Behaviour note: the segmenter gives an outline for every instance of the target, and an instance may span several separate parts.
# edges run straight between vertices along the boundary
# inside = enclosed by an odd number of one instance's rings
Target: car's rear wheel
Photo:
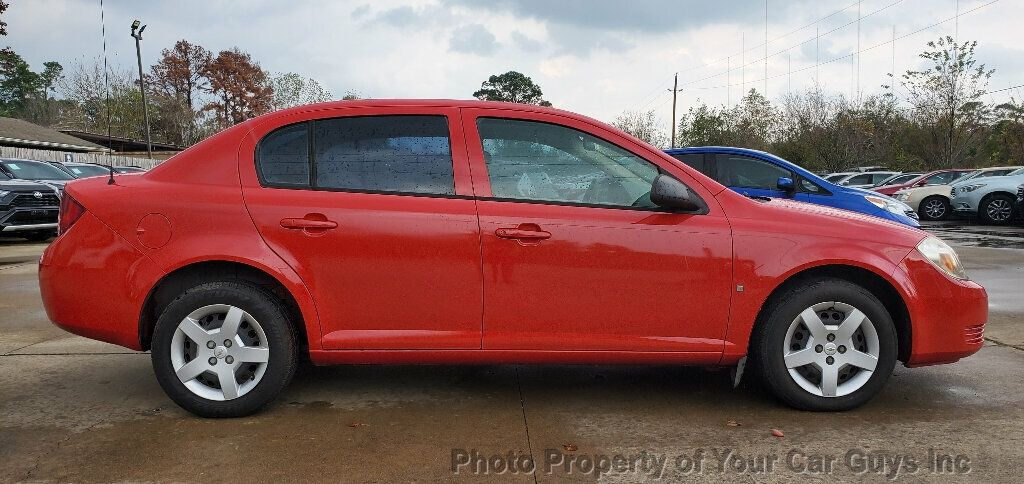
[[[166,307],[157,321],[152,340],[152,363],[159,383],[171,399],[186,410],[203,417],[237,417],[253,413],[274,399],[290,382],[297,364],[296,335],[287,311],[273,294],[249,283],[236,281],[224,281],[204,284],[186,290]]]
[[[821,278],[792,287],[772,300],[754,335],[751,349],[757,370],[766,386],[781,400],[798,409],[821,411],[840,411],[855,408],[865,403],[878,393],[893,370],[897,355],[897,336],[890,314],[878,298],[862,287],[841,279]]]
[[[986,223],[1000,225],[1011,223],[1015,213],[1014,200],[1011,196],[997,193],[984,198],[979,205],[979,209],[978,214],[982,221]]]
[[[921,219],[925,220],[936,221],[946,219],[951,211],[951,206],[948,200],[944,197],[936,195],[927,197],[921,201],[918,211]]]

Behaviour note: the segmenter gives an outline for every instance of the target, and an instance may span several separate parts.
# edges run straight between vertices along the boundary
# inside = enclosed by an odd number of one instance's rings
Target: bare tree
[[[914,118],[928,134],[930,155],[942,166],[953,167],[961,163],[970,148],[980,137],[988,112],[981,98],[986,91],[987,83],[994,70],[976,62],[975,55],[976,42],[957,43],[952,37],[947,36],[928,43],[929,50],[918,55],[931,64],[921,70],[909,70],[903,76],[903,84],[909,92],[908,100],[913,107]]]
[[[656,147],[663,148],[667,146],[669,140],[664,131],[660,128],[653,110],[645,112],[631,111],[626,111],[620,114],[612,123],[613,126],[634,136]]]
[[[302,105],[328,101],[332,99],[331,93],[312,78],[304,78],[298,74],[290,72],[276,75],[271,81],[273,89],[272,109],[277,110]]]

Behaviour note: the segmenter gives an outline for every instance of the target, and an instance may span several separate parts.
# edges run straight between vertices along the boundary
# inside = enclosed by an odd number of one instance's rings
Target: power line
[[[779,36],[769,39],[771,43],[785,38],[837,15],[857,5],[859,0],[814,21],[787,32]],[[738,52],[707,62],[702,62],[698,65],[676,71],[679,73],[687,73],[705,67],[713,66],[740,54]],[[657,98],[657,93],[671,82],[670,80],[665,80],[660,82],[653,88],[641,97],[643,104],[648,104]],[[759,45],[751,48],[753,49],[761,46]]]
[[[897,41],[905,39],[917,34],[954,20],[959,16],[963,16],[992,5],[1000,0],[992,0],[987,3],[978,6],[958,14],[958,16],[950,17],[913,31],[888,41],[878,43],[862,49],[858,52],[853,52],[795,70],[794,73],[802,72],[823,65],[829,64],[884,46],[889,45]],[[693,87],[690,89],[718,89],[727,86],[723,85],[717,86]],[[784,76],[785,74],[771,76],[767,79],[775,79]],[[1005,90],[1012,89],[1007,87]],[[754,82],[762,80],[759,79]]]
[[[872,12],[859,18],[866,18],[870,17],[906,1],[907,0],[897,0]],[[773,53],[768,57],[774,57],[808,43],[813,39],[809,39]],[[835,28],[824,33],[825,36],[836,32],[852,25],[856,24],[859,20],[854,20],[841,26]],[[696,83],[710,79],[719,76],[716,74],[683,83],[683,87]],[[757,59],[749,63],[744,63],[741,68],[760,62],[761,59]],[[995,0],[990,3],[994,3],[999,0]]]

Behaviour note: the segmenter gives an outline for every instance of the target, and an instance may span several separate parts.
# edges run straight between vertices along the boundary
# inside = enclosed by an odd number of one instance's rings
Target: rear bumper
[[[988,301],[985,289],[972,281],[956,281],[943,274],[914,250],[901,263],[894,276],[901,281],[904,289],[912,293],[905,295],[911,323],[911,351],[905,365],[912,367],[954,362],[977,352],[983,345],[983,334],[988,315]]]
[[[39,280],[43,303],[48,317],[54,324],[71,333],[137,350],[141,349],[139,334],[139,316],[150,287],[162,276],[162,271],[147,257],[93,216],[87,212],[65,233],[48,246],[40,259]]]

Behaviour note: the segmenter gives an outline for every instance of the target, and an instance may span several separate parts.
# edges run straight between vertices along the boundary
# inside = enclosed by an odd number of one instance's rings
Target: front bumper
[[[982,347],[984,327],[988,317],[988,300],[985,288],[971,281],[958,281],[946,276],[916,251],[912,251],[899,265],[894,275],[908,294],[904,295],[911,322],[910,353],[905,365],[912,367],[955,362],[978,351]]]
[[[978,210],[978,201],[972,197],[958,196],[951,200],[951,206],[955,212],[968,213],[976,213]]]

